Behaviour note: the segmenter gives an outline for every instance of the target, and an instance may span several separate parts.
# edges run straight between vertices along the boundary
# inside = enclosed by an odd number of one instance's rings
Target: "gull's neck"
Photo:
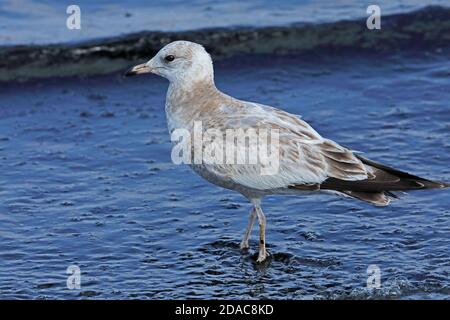
[[[176,126],[188,126],[188,124],[194,120],[199,118],[205,111],[215,107],[215,104],[210,102],[218,101],[214,99],[222,95],[215,85],[213,75],[194,80],[192,79],[176,79],[170,82],[166,98],[166,112],[169,124],[169,130],[172,130]]]
[[[205,76],[201,78],[194,78],[190,77],[182,78],[177,78],[171,81],[169,85],[167,98],[172,98],[172,96],[176,96],[177,99],[181,99],[185,98],[188,99],[197,94],[197,90],[203,91],[204,90],[214,91],[217,90],[214,82],[214,78],[211,74],[211,76]]]

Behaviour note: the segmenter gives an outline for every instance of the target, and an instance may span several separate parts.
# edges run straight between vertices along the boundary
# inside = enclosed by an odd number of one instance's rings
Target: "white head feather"
[[[152,71],[154,73],[166,78],[172,83],[188,83],[202,81],[213,81],[214,73],[212,60],[210,56],[203,47],[199,44],[187,41],[175,41],[165,46],[150,60],[146,64]]]

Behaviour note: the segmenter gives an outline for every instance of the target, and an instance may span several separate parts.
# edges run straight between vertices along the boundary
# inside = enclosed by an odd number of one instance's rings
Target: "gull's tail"
[[[325,190],[332,190],[340,192],[348,196],[362,200],[378,206],[387,206],[390,202],[391,198],[399,198],[392,192],[401,191],[426,189],[445,188],[450,187],[450,185],[445,183],[429,180],[374,162],[359,155],[355,155],[367,166],[371,168],[373,173],[374,177],[369,179],[356,181],[349,181],[333,178],[329,178],[320,185],[320,189]]]

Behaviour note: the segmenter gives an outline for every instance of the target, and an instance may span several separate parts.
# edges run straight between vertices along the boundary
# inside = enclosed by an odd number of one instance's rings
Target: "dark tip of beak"
[[[129,71],[128,69],[124,75],[126,77],[133,76],[137,74],[136,71],[133,70],[133,68],[130,68]]]

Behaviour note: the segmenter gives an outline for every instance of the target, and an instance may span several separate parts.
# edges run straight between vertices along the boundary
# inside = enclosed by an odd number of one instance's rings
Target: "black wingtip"
[[[440,189],[449,188],[450,186],[450,184],[438,181],[435,181],[423,179],[424,187],[422,188],[427,189]]]
[[[441,188],[450,188],[450,184],[448,183],[441,182]]]
[[[137,74],[136,71],[133,70],[133,68],[131,68],[127,70],[123,75],[124,77],[128,77],[133,76]]]

